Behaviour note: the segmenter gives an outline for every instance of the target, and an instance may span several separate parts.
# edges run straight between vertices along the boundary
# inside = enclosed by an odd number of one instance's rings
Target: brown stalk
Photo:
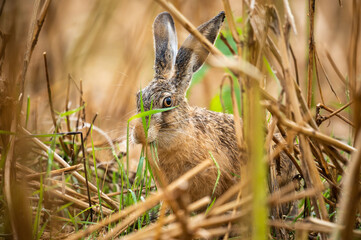
[[[315,120],[319,126],[322,122],[334,116],[335,115],[345,122],[352,126],[352,127],[356,127],[354,126],[356,125],[349,120],[343,116],[338,113],[340,112],[349,106],[353,103],[353,100],[350,101],[350,102],[344,105],[344,106],[337,110],[334,110],[330,108],[325,105],[321,104],[318,104],[316,107],[316,113],[320,110],[317,110],[321,108],[326,110],[329,112],[331,112],[331,114],[327,116],[321,116]],[[318,117],[317,114],[316,117]],[[318,124],[319,122],[320,124]]]
[[[344,171],[340,164],[339,164],[337,160],[338,158],[334,152],[335,151],[332,151],[328,148],[323,148],[323,152],[329,156],[331,160],[334,165],[334,166],[337,170],[339,174],[343,174]],[[336,150],[335,152],[337,152]]]
[[[289,0],[283,0],[284,7],[286,11],[287,17],[287,19],[291,26],[295,35],[299,34],[297,32],[297,31],[295,22],[294,17],[291,10],[289,3]]]
[[[333,230],[341,228],[340,226],[330,222],[326,221],[318,220],[324,223],[328,223],[326,224],[322,224],[318,223],[318,224],[306,222],[298,222],[279,220],[270,220],[268,224],[271,226],[293,230],[305,230],[313,232],[328,233],[332,233]],[[361,237],[361,232],[358,230],[353,230],[350,234],[356,238],[358,238],[357,239]]]
[[[2,16],[3,11],[6,1],[7,0],[3,0],[1,5],[0,8],[0,16]]]
[[[216,237],[221,237],[225,235],[229,228],[225,227],[214,227],[216,228],[209,229],[201,228],[197,229],[197,230],[194,236],[195,239],[212,239]],[[179,225],[180,224],[173,224],[170,226],[162,232],[163,239],[178,239],[181,234],[181,229]],[[150,235],[145,236],[145,238],[148,238],[153,239],[153,233],[148,234]],[[236,231],[239,229],[236,227],[231,228],[232,231]],[[141,239],[143,238],[139,238],[137,239]]]
[[[292,181],[287,184],[283,186],[275,191],[269,194],[271,195],[268,196],[268,200],[269,204],[270,202],[280,200],[278,199],[283,198],[281,197],[290,193],[292,193],[299,188],[299,184],[295,181]]]
[[[76,165],[64,168],[51,171],[49,172],[50,176],[55,177],[53,176],[61,175],[63,173],[68,173],[72,171],[77,171],[83,167],[83,165],[81,164],[77,164],[79,165]],[[43,173],[36,173],[28,175],[25,177],[28,181],[30,180],[34,180],[40,178],[40,176],[45,176],[46,174],[46,172],[41,172]]]
[[[72,75],[68,74],[68,78],[66,94],[65,107],[65,111],[68,112],[69,110],[69,98],[70,90],[71,76]],[[67,131],[70,132],[71,132],[70,122],[69,115],[66,116]],[[71,153],[73,153],[72,145],[70,145],[71,150],[70,148]],[[71,136],[68,136],[68,139],[71,140]]]
[[[11,135],[9,138],[9,143],[8,154],[7,152],[4,168],[3,178],[4,184],[4,193],[9,214],[11,227],[13,233],[12,233],[14,238],[17,239],[20,237],[23,237],[17,223],[18,221],[15,206],[15,201],[13,201],[13,196],[12,194],[14,190],[14,185],[15,185],[12,180],[12,176],[14,176],[13,167],[15,165],[14,150],[15,139],[16,139],[15,135]],[[16,125],[13,120],[10,131],[16,131]]]
[[[353,11],[352,12],[352,20],[350,41],[347,61],[348,65],[349,82],[351,94],[351,98],[355,100],[355,104],[353,108],[353,120],[356,126],[356,130],[354,136],[354,142],[356,142],[357,135],[358,133],[357,129],[361,129],[361,88],[359,84],[358,77],[358,64],[359,60],[358,51],[360,37],[361,11],[361,5],[359,1],[354,0],[352,4]]]
[[[272,19],[270,11],[267,11],[265,17],[265,23],[263,24],[262,35],[259,42],[259,47],[255,63],[255,66],[261,69],[262,63],[262,53],[264,52],[264,48],[266,44],[268,36],[268,32],[270,25],[271,17]]]
[[[272,139],[277,137],[273,135],[275,134],[274,133],[277,125],[277,119],[272,119],[270,124],[268,125],[268,129],[266,131],[267,134],[265,139],[265,144],[264,148],[267,150],[268,156],[271,151],[272,145]],[[269,163],[271,160],[271,158],[269,158]]]
[[[317,61],[320,65],[322,70],[329,85],[332,91],[336,97],[339,102],[340,104],[341,102],[341,101],[333,87],[332,84],[331,84],[328,76],[321,61],[320,61],[316,47],[315,48],[315,56]]]
[[[239,212],[232,216],[228,215],[219,216],[215,216],[211,218],[200,221],[201,218],[202,220],[202,216],[197,216],[191,219],[190,224],[191,227],[193,231],[200,233],[204,233],[203,237],[207,236],[207,232],[202,231],[198,231],[201,229],[213,227],[222,226],[226,223],[239,221],[239,219],[243,218],[249,214],[250,210],[249,208],[247,209],[243,209],[243,211]],[[181,229],[179,224],[178,223],[174,223],[170,225],[169,225],[165,231],[164,230],[162,235],[167,236],[168,239],[177,237],[181,235]],[[227,228],[223,229],[227,231]],[[198,236],[202,238],[202,235]]]
[[[345,86],[347,82],[345,78],[337,66],[330,54],[326,49],[326,55],[330,63],[337,75],[340,79]]]
[[[303,173],[301,168],[298,163],[296,157],[292,155],[288,148],[286,147],[285,143],[281,143],[276,137],[273,137],[273,141],[278,145],[282,145],[285,147],[281,147],[283,151],[290,159],[298,171],[300,173],[303,178]]]
[[[239,110],[237,100],[235,95],[235,91],[233,79],[231,75],[229,74],[225,74],[222,79],[222,81],[220,87],[220,96],[221,102],[223,102],[222,95],[222,88],[225,80],[228,79],[230,83],[231,89],[231,98],[233,110],[234,122],[235,129],[237,140],[237,142],[239,149],[244,149],[244,141],[242,129],[241,119],[239,114]]]
[[[239,45],[240,43],[240,41],[236,26],[232,12],[231,6],[230,5],[229,0],[222,0],[222,1],[225,11],[226,16],[232,36],[236,44]]]
[[[238,199],[224,204],[218,207],[213,208],[213,209],[212,213],[209,213],[208,216],[217,216],[225,213],[233,209],[237,209],[247,204],[251,203],[252,199],[253,199],[252,196],[246,196],[239,200]]]
[[[352,2],[352,18],[351,33],[349,46],[348,53],[348,57],[347,61],[348,65],[349,84],[349,88],[351,91],[352,96],[353,96],[357,88],[356,83],[357,72],[358,46],[359,33],[360,19],[360,5],[358,1],[354,0]]]
[[[319,91],[322,104],[326,104],[325,103],[323,96],[322,89],[321,87],[319,74],[317,62],[316,62],[315,66],[316,78],[318,86]],[[316,58],[318,61],[319,63],[319,60],[320,59]],[[328,81],[327,77],[326,78]]]
[[[360,184],[361,150],[361,129],[359,131],[355,147],[360,150],[354,153],[347,169],[344,175],[344,185],[340,202],[338,221],[339,225],[343,226],[343,229],[335,229],[333,232],[332,239],[351,239],[352,235],[352,229],[354,229],[354,225],[355,221],[357,208],[359,207],[359,202],[360,196],[359,192],[360,188]]]
[[[225,235],[224,236],[224,240],[228,240],[229,239],[229,235],[232,227],[232,223],[230,222],[228,222],[227,231]],[[242,191],[239,191],[237,195],[236,202],[236,204],[238,204],[243,200],[246,198],[244,196],[242,199],[241,201]],[[232,216],[234,216],[236,213],[236,206],[233,206],[232,212]]]
[[[225,223],[238,221],[240,219],[243,217],[248,216],[251,211],[251,209],[250,208],[249,208],[242,209],[242,212],[239,212],[233,215],[230,215],[216,216],[206,219],[202,221],[194,221],[193,225],[192,223],[191,225],[192,229],[196,229],[201,228],[210,227],[222,225]]]
[[[26,76],[29,64],[31,60],[32,54],[38,41],[39,35],[44,23],[45,19],[51,0],[46,0],[43,5],[41,10],[40,13],[39,17],[37,17],[39,9],[40,9],[40,0],[36,0],[34,4],[33,12],[31,20],[30,19],[31,26],[28,33],[27,45],[27,49],[24,58],[22,74],[21,73],[20,92],[19,111],[21,111],[24,94],[24,89]]]
[[[319,145],[316,141],[312,141],[311,139],[308,139],[309,144],[311,148],[312,153],[316,158],[317,163],[318,161],[320,168],[323,170],[321,171],[325,176],[326,179],[332,182],[332,184],[336,184],[328,168],[328,164],[325,160],[323,156]]]
[[[272,205],[276,205],[285,203],[290,202],[308,197],[311,197],[316,195],[320,190],[318,189],[309,189],[299,192],[292,192],[289,194],[285,195],[281,197],[277,194],[275,192],[275,195],[271,195],[269,199],[269,204]]]
[[[242,52],[241,43],[238,33],[235,21],[233,16],[231,7],[229,1],[230,0],[222,0],[226,16],[229,27],[233,38],[235,42],[236,43],[238,56],[241,57]],[[236,55],[236,53],[232,53],[235,55]]]
[[[228,41],[224,36],[222,32],[220,34],[220,38],[222,41],[227,47],[232,54],[232,55],[236,55],[236,53],[233,49],[231,45],[230,45]]]
[[[83,95],[82,80],[83,79],[80,79],[79,90],[80,94],[79,101],[79,106],[83,106],[84,104]],[[76,124],[76,130],[77,132],[79,128],[79,124],[81,116],[82,111],[78,111],[78,114]]]
[[[213,238],[217,239],[217,237],[218,237],[222,238],[224,235],[230,231],[237,231],[238,229],[238,227],[229,228],[223,227],[218,227],[216,228],[204,230],[203,228],[198,230],[195,235],[195,238],[208,239],[213,239]]]
[[[92,126],[94,126],[95,121],[98,115],[98,113],[96,113],[93,118],[91,123],[91,127],[89,128],[88,129],[88,130],[85,136],[84,141],[84,143],[87,139],[89,135],[92,128]]]
[[[290,43],[289,47],[291,55],[293,60],[295,72],[296,78],[296,82],[299,87],[300,82],[299,84],[299,76],[297,64],[297,60],[296,58],[292,47]]]
[[[160,239],[161,235],[161,232],[162,228],[165,224],[165,214],[167,206],[166,201],[165,203],[161,205],[160,214],[160,215],[156,224],[153,225],[153,226],[155,229],[155,235],[154,239],[156,240]],[[148,227],[148,232],[150,228],[151,227]],[[175,219],[174,217],[173,219]],[[139,233],[138,234],[139,236]]]
[[[308,188],[314,187],[318,190],[315,197],[311,197],[311,202],[314,208],[315,213],[317,217],[321,219],[328,220],[329,218],[328,214],[322,193],[323,187],[320,175],[314,160],[305,136],[303,135],[299,135],[300,140],[301,144],[301,150],[303,163],[306,168],[308,168],[308,171],[306,171],[305,178],[306,184]],[[321,239],[325,239],[325,236],[321,235]]]
[[[314,22],[315,4],[316,0],[309,0],[308,2],[309,6],[309,10],[308,14],[309,18],[309,45],[308,74],[307,83],[308,81],[307,101],[307,105],[309,109],[311,107],[312,93],[312,86],[313,72],[314,62],[313,64],[314,58],[314,50],[315,52],[314,45]]]
[[[58,126],[55,116],[55,111],[53,106],[51,89],[50,84],[49,73],[48,71],[47,56],[45,51],[43,54],[45,68],[45,72],[47,85],[48,99],[50,107],[52,120],[53,122],[54,127],[54,131],[55,133],[59,133],[59,130],[60,126]],[[69,157],[70,155],[69,150],[66,146],[63,141],[63,137],[59,137],[59,141],[62,147],[62,148]]]
[[[344,106],[337,110],[333,112],[329,115],[324,118],[328,119],[342,111],[353,103],[353,100],[350,101],[350,102],[344,105]]]

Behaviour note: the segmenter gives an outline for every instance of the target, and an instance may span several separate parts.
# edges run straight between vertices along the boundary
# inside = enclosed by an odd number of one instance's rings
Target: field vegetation
[[[361,2],[356,0],[298,0],[290,1],[242,0],[192,1],[170,0],[94,0],[62,1],[40,0],[0,0],[0,239],[216,239],[220,237],[224,239],[361,239],[360,197],[361,143],[361,65],[360,57]],[[130,134],[135,119],[149,116],[165,109],[136,112],[135,93],[152,81],[154,60],[152,26],[154,18],[162,11],[169,11],[174,18],[180,44],[191,32],[211,53],[206,63],[194,76],[187,95],[190,105],[204,107],[213,111],[232,113],[235,117],[237,144],[247,150],[249,161],[241,163],[240,181],[219,198],[208,197],[189,203],[185,191],[194,176],[210,167],[219,166],[212,156],[174,182],[168,184],[157,165],[157,148],[153,145],[143,147],[133,144]],[[225,11],[226,19],[214,47],[195,28],[221,11]],[[285,169],[279,158],[288,158],[292,171],[291,178],[283,180]],[[245,128],[240,127],[239,117]]]

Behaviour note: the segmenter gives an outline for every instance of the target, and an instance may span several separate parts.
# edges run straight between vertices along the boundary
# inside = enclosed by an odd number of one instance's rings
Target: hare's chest
[[[158,149],[158,153],[159,163],[161,169],[164,174],[172,181],[174,180],[196,166],[201,162],[207,159],[205,152],[201,149],[197,149],[193,144],[192,147],[179,148],[176,150],[174,149],[170,150],[166,150]]]

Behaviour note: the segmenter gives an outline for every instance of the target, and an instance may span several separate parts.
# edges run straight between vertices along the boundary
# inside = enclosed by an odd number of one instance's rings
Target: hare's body
[[[161,170],[165,173],[169,181],[173,181],[203,161],[211,158],[210,153],[219,165],[221,173],[221,177],[213,196],[217,197],[235,183],[239,174],[240,153],[237,149],[233,124],[233,116],[209,111],[199,108],[189,108],[187,112],[182,116],[183,128],[178,128],[173,130],[168,130],[158,136],[158,153]],[[218,171],[215,165],[193,178],[188,191],[192,200],[195,200],[212,193],[216,182]]]
[[[200,163],[212,156],[219,166],[221,175],[214,194],[216,197],[220,195],[238,180],[241,158],[244,157],[236,143],[233,116],[214,112],[201,108],[189,106],[185,97],[186,91],[189,86],[193,73],[201,67],[208,55],[208,51],[191,34],[185,41],[178,52],[177,39],[173,19],[168,13],[160,13],[153,24],[155,47],[155,75],[153,81],[137,95],[137,111],[163,108],[176,106],[174,109],[152,115],[147,134],[147,139],[140,119],[136,124],[133,131],[133,139],[137,144],[156,143],[160,169],[170,183]],[[215,163],[214,165],[193,178],[189,185],[188,192],[193,201],[212,193],[217,181],[218,169]],[[197,28],[210,42],[214,43],[224,19],[224,13],[222,12],[214,18]]]

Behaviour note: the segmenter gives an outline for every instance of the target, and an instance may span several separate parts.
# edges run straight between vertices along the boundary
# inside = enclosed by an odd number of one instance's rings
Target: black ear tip
[[[170,13],[165,11],[166,12],[161,12],[163,13],[158,14],[158,17],[166,17],[170,16]]]
[[[221,18],[222,23],[223,22],[225,18],[225,13],[226,12],[222,11],[215,17],[217,18]]]
[[[155,20],[158,21],[167,21],[167,20],[173,23],[174,22],[172,17],[170,13],[168,12],[163,12],[159,14],[158,14]]]

